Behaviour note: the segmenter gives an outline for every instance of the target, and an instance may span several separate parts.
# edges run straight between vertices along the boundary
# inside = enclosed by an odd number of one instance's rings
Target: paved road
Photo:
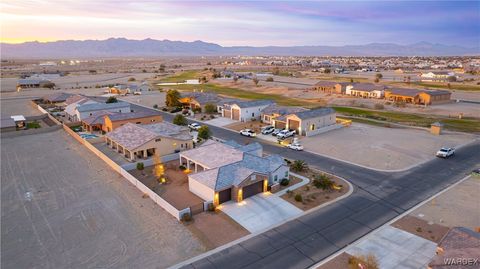
[[[461,179],[476,166],[480,164],[480,142],[476,142],[458,150],[455,157],[447,160],[435,159],[404,172],[391,173],[375,171],[307,152],[298,152],[289,150],[270,143],[255,140],[263,145],[265,152],[278,154],[291,159],[302,159],[307,161],[309,165],[348,179],[354,186],[354,193],[344,200],[313,212],[235,245],[188,265],[182,268],[306,268],[320,261],[397,216],[441,190]],[[245,140],[236,133],[216,126],[209,126],[215,136],[222,139]],[[166,112],[164,118],[169,121],[174,117]]]

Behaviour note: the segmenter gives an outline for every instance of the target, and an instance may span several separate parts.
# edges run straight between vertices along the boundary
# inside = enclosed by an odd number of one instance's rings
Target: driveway
[[[225,203],[220,206],[220,209],[245,228],[252,233],[259,232],[270,228],[275,225],[277,225],[293,217],[298,216],[303,212],[293,205],[279,197],[278,197],[268,192],[267,193],[263,193],[250,197],[239,203],[232,201]]]
[[[221,127],[229,125],[235,123],[239,122],[228,118],[223,117],[219,117],[214,119],[213,119],[203,122],[206,124],[212,125],[214,126]]]

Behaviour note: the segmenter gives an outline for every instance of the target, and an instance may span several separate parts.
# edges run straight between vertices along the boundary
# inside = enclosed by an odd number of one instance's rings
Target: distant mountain
[[[375,43],[364,45],[326,46],[303,46],[281,47],[277,46],[257,47],[242,46],[224,47],[217,44],[200,41],[189,42],[151,39],[139,40],[131,40],[123,38],[112,38],[105,40],[92,40],[76,41],[70,40],[41,43],[37,42],[29,42],[18,44],[11,44],[1,43],[1,59],[18,58],[26,58],[47,59],[70,58],[127,57],[183,56],[255,55],[275,55],[282,56],[286,55],[299,56],[447,56],[480,55],[479,48],[469,48],[458,46],[452,46],[422,42],[409,45],[402,45],[387,43]]]

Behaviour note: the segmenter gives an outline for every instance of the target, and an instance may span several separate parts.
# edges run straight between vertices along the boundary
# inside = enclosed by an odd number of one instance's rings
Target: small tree
[[[117,103],[118,101],[116,97],[112,96],[110,96],[106,101],[106,103]]]
[[[217,112],[217,109],[215,105],[211,103],[207,103],[206,105],[205,103],[205,112],[209,114],[212,114]]]
[[[142,162],[140,162],[136,164],[137,171],[138,170],[144,170],[144,163]]]
[[[137,80],[133,77],[131,77],[127,80],[130,82],[136,81]],[[146,70],[145,71],[146,73]]]
[[[280,73],[280,69],[278,67],[274,67],[273,69],[273,73],[272,71],[273,75],[279,75]]]
[[[378,73],[374,76],[379,79],[379,80],[383,78],[383,75],[380,73]]]
[[[234,76],[233,79],[235,83],[237,82],[239,78],[237,77],[239,76]]]
[[[256,87],[257,85],[258,87],[259,79],[258,78],[254,77],[252,80]]]
[[[187,119],[183,115],[179,114],[174,117],[173,122],[174,124],[182,126],[186,126],[188,122],[187,123]]]
[[[274,81],[273,77],[269,77],[265,80],[268,82],[273,82]]]
[[[198,138],[205,140],[209,139],[211,136],[211,132],[208,126],[204,125],[205,126],[201,126],[198,131]]]
[[[333,190],[335,184],[327,175],[323,174],[319,176],[318,176],[313,180],[313,184],[315,187],[320,188],[323,190],[329,190],[327,191]]]
[[[300,172],[304,171],[308,169],[308,165],[302,160],[295,160],[291,165],[291,169],[296,172]]]
[[[176,90],[175,90],[172,89],[167,91],[165,104],[169,107],[176,107],[180,105],[180,100],[179,102],[180,97],[180,93]]]
[[[324,71],[325,74],[330,74],[331,73],[331,69],[330,68],[326,68]]]

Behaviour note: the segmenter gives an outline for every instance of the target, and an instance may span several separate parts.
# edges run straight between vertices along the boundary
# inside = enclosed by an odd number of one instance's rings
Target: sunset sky
[[[457,1],[339,1],[335,2],[321,1],[310,2],[276,1],[249,1],[245,2],[229,1],[179,1],[173,2],[146,0],[130,1],[120,0],[93,1],[89,0],[1,0],[0,4],[1,42],[14,43],[37,40],[39,41],[99,39],[106,39],[112,37],[123,37],[131,39],[143,39],[147,38],[189,41],[200,40],[226,46],[243,45],[259,46],[272,45],[284,46],[297,45],[354,45],[372,43],[389,43],[408,44],[424,41],[452,45],[460,45],[470,47],[478,47],[480,43],[480,1],[461,2]]]

